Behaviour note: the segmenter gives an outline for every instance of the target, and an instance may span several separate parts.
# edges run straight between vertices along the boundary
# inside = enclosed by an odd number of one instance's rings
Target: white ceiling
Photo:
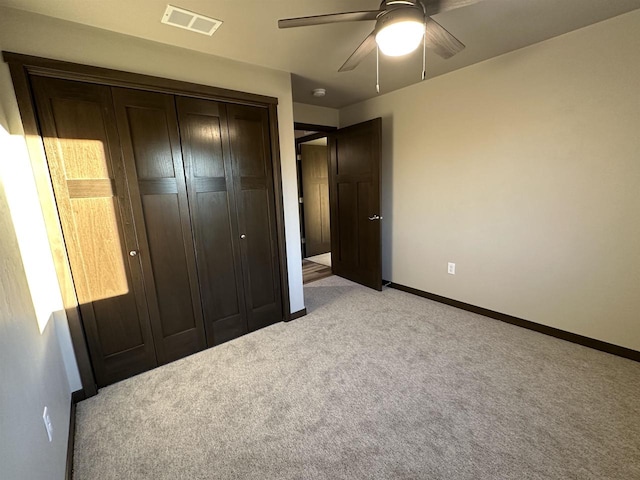
[[[372,29],[374,22],[347,23],[278,30],[277,20],[282,18],[361,10],[377,10],[380,0],[162,0],[0,0],[0,4],[142,38],[292,73],[294,101],[332,107],[341,107],[375,96],[375,53],[371,54],[358,68],[351,72],[337,73],[338,69]],[[640,8],[640,0],[484,0],[476,4],[440,14],[434,17],[468,47],[448,61],[428,52],[427,63],[428,77],[434,77],[561,34]],[[419,81],[421,69],[421,49],[406,57],[391,59],[381,58],[381,93],[398,89]],[[221,20],[225,22],[212,38],[159,23],[168,3]],[[320,99],[311,96],[311,90],[318,87],[327,88],[327,96]]]

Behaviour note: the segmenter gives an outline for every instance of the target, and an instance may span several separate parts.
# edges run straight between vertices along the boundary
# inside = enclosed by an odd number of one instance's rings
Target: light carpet
[[[121,479],[450,479],[640,479],[640,364],[394,290],[377,292],[331,276],[304,287],[309,315],[290,323],[280,323],[114,385],[78,405],[74,480]]]

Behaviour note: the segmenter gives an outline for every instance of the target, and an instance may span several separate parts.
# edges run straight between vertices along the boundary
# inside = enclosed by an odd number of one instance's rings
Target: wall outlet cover
[[[447,270],[449,274],[454,275],[455,275],[455,263],[449,262],[448,265],[448,270]]]
[[[43,419],[47,433],[49,442],[52,442],[52,424],[49,416],[48,409],[45,405],[43,415]]]

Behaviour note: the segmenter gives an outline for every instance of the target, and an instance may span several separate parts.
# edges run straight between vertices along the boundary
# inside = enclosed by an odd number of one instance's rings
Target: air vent
[[[161,21],[162,23],[199,33],[211,36],[220,26],[223,22],[219,20],[201,15],[181,8],[170,5],[168,5]]]

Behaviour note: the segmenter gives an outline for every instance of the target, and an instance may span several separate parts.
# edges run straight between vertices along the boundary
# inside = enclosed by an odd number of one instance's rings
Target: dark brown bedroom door
[[[382,290],[381,259],[380,172],[381,152],[381,118],[376,119],[341,129],[329,134],[330,171],[329,176],[331,215],[331,252],[333,273],[374,289]]]

